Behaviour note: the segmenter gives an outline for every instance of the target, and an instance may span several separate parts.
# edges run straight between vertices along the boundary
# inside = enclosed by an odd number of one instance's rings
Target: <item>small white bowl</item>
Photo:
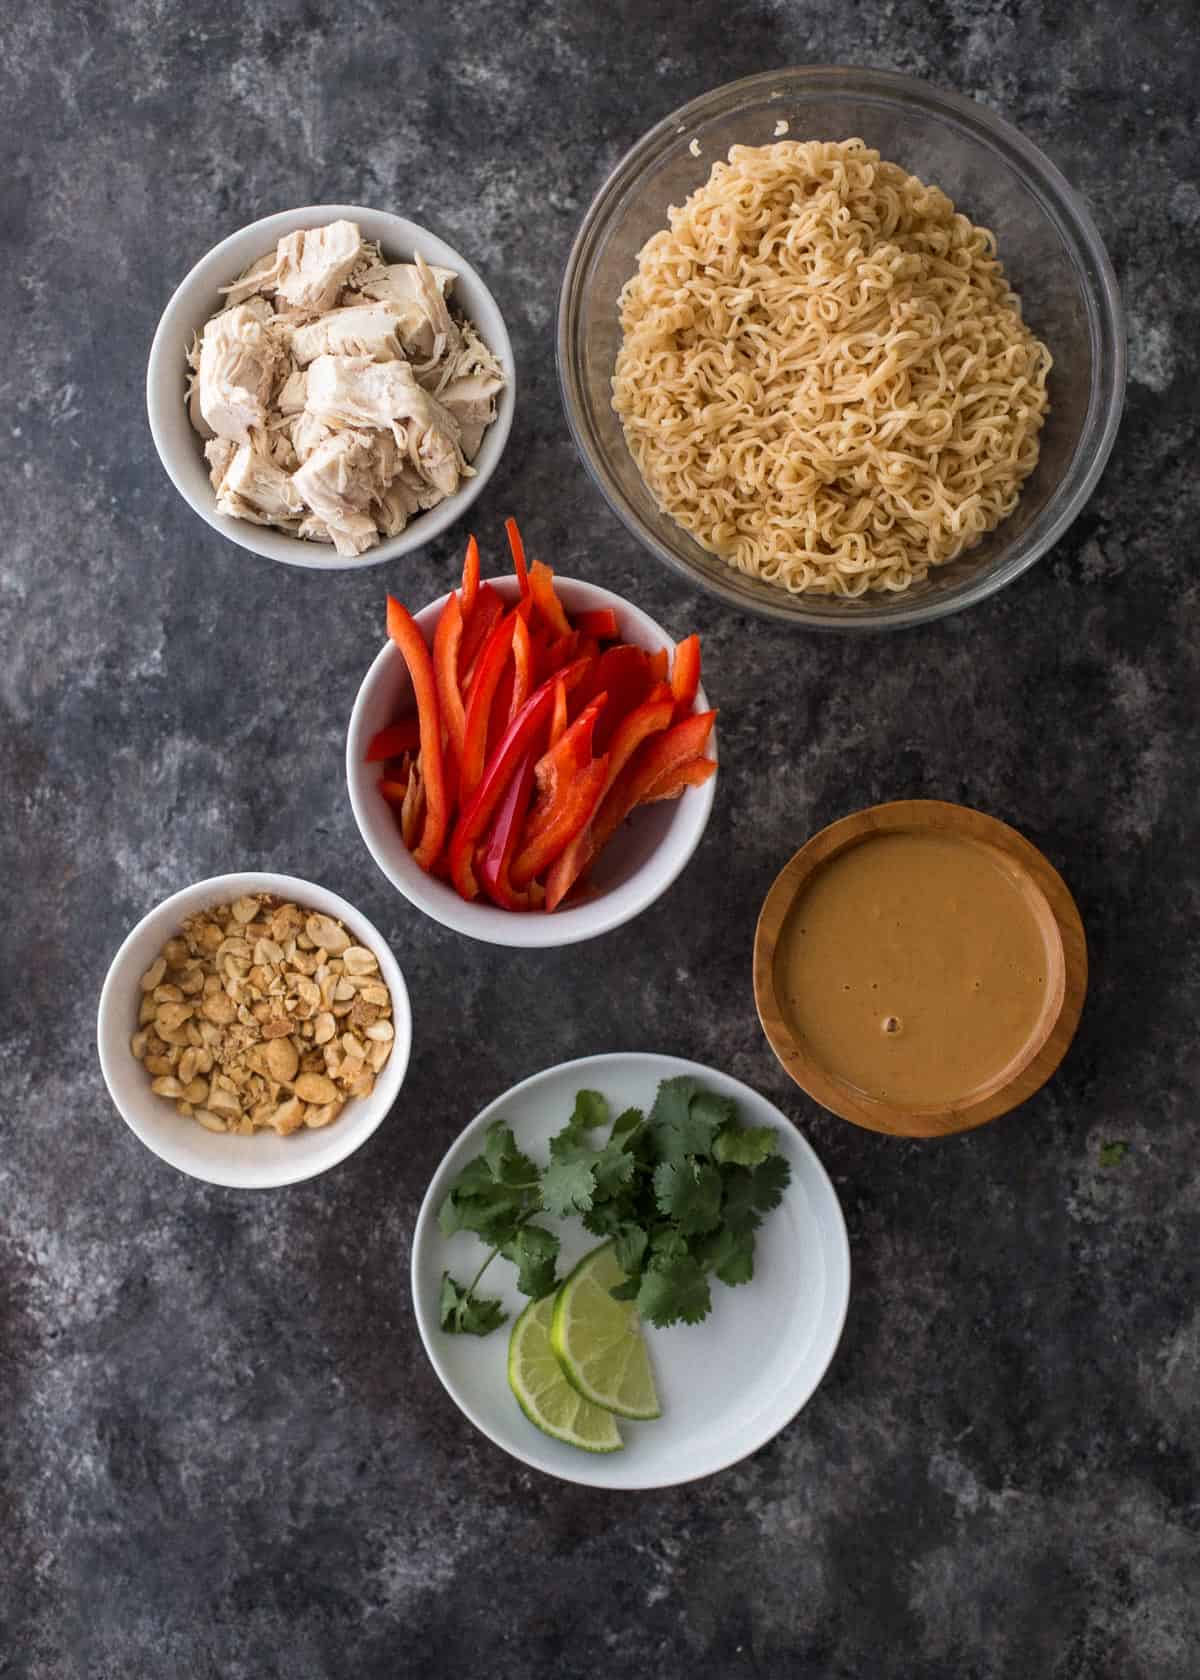
[[[402,654],[388,641],[369,668],[354,702],[347,739],[347,783],[354,815],[367,848],[385,875],[412,904],[443,925],[485,942],[516,948],[556,948],[595,937],[630,921],[663,894],[685,867],[700,841],[711,812],[717,776],[679,798],[638,810],[605,847],[591,876],[598,896],[554,913],[505,911],[482,900],[466,903],[452,887],[420,870],[404,843],[390,807],[376,789],[383,766],[364,762],[367,746],[376,732],[411,708],[411,685]],[[587,582],[556,576],[554,584],[568,613],[606,608],[615,609],[621,639],[651,651],[675,649],[670,635],[649,616],[614,593]],[[414,615],[431,645],[445,594]],[[517,600],[517,581],[510,575],[489,580],[507,603]],[[717,759],[716,730],[712,731],[706,756]],[[703,688],[697,693],[697,710],[708,709]]]
[[[111,965],[100,998],[97,1028],[100,1063],[111,1097],[123,1119],[146,1146],[167,1163],[194,1178],[233,1188],[266,1189],[301,1181],[334,1167],[367,1140],[388,1113],[401,1089],[411,1050],[411,1014],[407,989],[398,964],[379,931],[349,903],[327,889],[299,878],[262,872],[221,875],[183,889],[151,910],[124,940]],[[395,1037],[392,1052],[369,1097],[353,1099],[328,1127],[281,1136],[269,1131],[246,1135],[212,1134],[151,1091],[149,1077],[129,1049],[141,999],[140,979],[171,936],[179,932],[186,917],[198,911],[256,893],[269,893],[340,920],[359,942],[375,954],[392,998]]]
[[[289,564],[321,570],[349,570],[390,560],[422,548],[462,516],[478,496],[498,464],[508,438],[515,406],[515,374],[511,343],[500,309],[480,277],[461,255],[435,235],[405,218],[359,206],[317,205],[287,211],[258,220],[223,240],[195,265],[170,298],[153,339],[147,373],[147,406],[154,443],[168,476],[191,507],[216,530],[249,551]],[[414,517],[401,535],[384,540],[359,557],[341,557],[328,545],[218,514],[200,437],[192,427],[185,404],[188,348],[194,336],[225,304],[218,288],[235,280],[255,259],[272,250],[282,235],[342,219],[357,222],[365,238],[379,243],[387,261],[409,260],[418,251],[429,264],[453,269],[458,276],[453,296],[500,364],[507,382],[497,401],[497,417],[486,432],[474,465],[475,473],[451,498]]]

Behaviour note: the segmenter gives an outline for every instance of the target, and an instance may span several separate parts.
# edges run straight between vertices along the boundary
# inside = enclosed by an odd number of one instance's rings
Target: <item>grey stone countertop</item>
[[[445,1675],[971,1680],[1191,1680],[1200,1671],[1198,965],[1197,702],[1200,698],[1198,37],[1188,0],[945,0],[848,7],[839,0],[446,6],[275,0],[11,0],[4,26],[0,470],[0,771],[4,905],[0,1185],[0,1674],[33,1680]],[[979,97],[1042,146],[1089,201],[1123,285],[1132,344],[1128,402],[1115,453],[1093,500],[1055,551],[997,599],[925,631],[856,641],[808,637],[731,613],[642,554],[585,479],[560,412],[552,350],[558,278],[581,213],[611,165],[652,122],[704,89],[765,67],[803,61],[888,65]],[[443,589],[461,560],[461,526],[405,563],[329,578],[250,557],[195,518],[161,472],[146,425],[142,386],[151,333],[178,278],[219,238],[268,211],[318,201],[376,203],[430,225],[471,257],[492,284],[512,329],[522,382],[512,443],[471,519],[492,555],[512,510],[539,551],[631,596],[679,635],[698,628],[722,731],[723,774],[706,841],[673,890],[636,922],[587,947],[528,955],[477,945],[430,924],[392,891],[361,845],[344,792],[341,749],[352,695],[381,638],[384,586],[419,604]],[[643,1047],[730,1070],[782,1105],[829,1167],[849,1221],[854,1292],[843,1342],[823,1386],[780,1437],[724,1475],[663,1493],[621,1496],[563,1485],[509,1460],[457,1413],[419,1346],[406,1281],[414,1214],[443,1151],[477,1109],[518,1079],[574,1054]],[[1078,896],[1091,944],[1092,992],[1061,1074],[1019,1112],[976,1133],[930,1146],[868,1135],[808,1103],[774,1062],[755,1017],[748,970],[754,917],[775,871],[810,832],[864,803],[911,794],[962,800],[1006,818],[1048,853]],[[114,948],[149,906],[204,875],[255,865],[300,874],[344,894],[380,926],[405,970],[415,1006],[414,1056],[400,1102],[367,1146],[326,1177],[256,1196],[190,1182],[145,1151],[111,1107],[94,1052],[96,997]]]

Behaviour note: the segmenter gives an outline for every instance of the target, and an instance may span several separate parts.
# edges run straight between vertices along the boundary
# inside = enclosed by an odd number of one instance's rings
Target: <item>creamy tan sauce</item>
[[[854,845],[817,870],[792,907],[781,930],[775,957],[775,990],[788,1024],[827,1073],[871,1096],[912,1107],[951,1103],[995,1082],[1024,1053],[1044,1022],[1053,980],[1055,932],[1047,909],[990,848],[965,839],[913,832],[878,835]]]

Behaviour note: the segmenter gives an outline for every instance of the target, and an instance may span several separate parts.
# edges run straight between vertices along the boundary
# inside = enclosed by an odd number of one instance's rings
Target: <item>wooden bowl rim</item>
[[[868,807],[835,821],[812,836],[779,871],[765,899],[756,926],[753,959],[753,983],[758,1017],[772,1050],[790,1077],[823,1107],[845,1119],[870,1130],[911,1137],[950,1135],[979,1126],[1014,1108],[1034,1094],[1055,1072],[1071,1043],[1082,1012],[1088,977],[1086,939],[1079,911],[1065,882],[1043,853],[1009,824],[970,807],[937,800],[899,800]],[[893,1105],[843,1084],[818,1063],[788,1029],[775,991],[774,964],[778,936],[801,889],[817,870],[852,845],[883,834],[900,832],[939,833],[985,844],[1001,852],[1043,900],[1056,926],[1062,949],[1062,996],[1034,1053],[1000,1086],[950,1104],[922,1107]]]

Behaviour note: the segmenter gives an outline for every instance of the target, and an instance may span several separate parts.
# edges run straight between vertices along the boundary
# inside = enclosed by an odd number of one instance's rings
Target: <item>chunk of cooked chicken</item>
[[[441,390],[438,401],[456,418],[460,428],[460,444],[464,457],[472,462],[480,448],[485,429],[496,417],[495,399],[504,382],[498,375],[476,372],[452,380]]]
[[[290,429],[291,444],[298,460],[303,463],[310,457],[317,447],[333,434],[333,429],[306,409],[293,419]]]
[[[212,437],[205,443],[204,452],[209,468],[210,481],[214,489],[219,491],[227,469],[237,452],[238,445],[226,438]]]
[[[321,311],[332,307],[353,271],[360,265],[366,249],[357,224],[341,219],[316,229],[301,229],[280,239],[274,253],[258,260],[233,284],[222,289],[232,304],[257,294],[273,294],[291,309]]]
[[[242,444],[250,442],[250,427],[264,425],[280,355],[279,345],[271,330],[272,312],[265,300],[255,299],[221,312],[206,324],[201,345],[197,378],[199,409],[211,432]]]
[[[293,476],[291,483],[306,504],[326,524],[338,553],[345,555],[361,554],[378,539],[375,521],[365,511],[383,488],[375,445],[377,440],[369,433],[346,431],[332,435],[318,446]]]
[[[226,468],[218,489],[217,506],[219,512],[263,524],[278,524],[299,520],[306,511],[291,475],[281,469],[268,457],[247,444],[238,448],[232,460]]]
[[[306,401],[307,376],[303,369],[294,365],[279,387],[274,400],[274,406],[281,416],[293,416],[303,411]]]
[[[383,265],[369,271],[358,283],[360,295],[393,304],[398,313],[398,332],[406,355],[416,363],[426,363],[434,356],[442,313],[449,318],[444,299],[457,277],[455,271],[420,263]]]
[[[310,322],[291,328],[288,336],[291,354],[302,368],[323,354],[362,356],[381,362],[402,359],[404,353],[399,333],[400,319],[398,307],[387,302],[372,302],[363,305],[336,309]]]
[[[411,367],[406,362],[374,363],[364,358],[323,356],[309,366],[307,409],[325,422],[345,426],[389,427],[419,472],[448,496],[457,486],[459,477],[470,473],[459,446],[459,426],[453,415],[416,381]]]

